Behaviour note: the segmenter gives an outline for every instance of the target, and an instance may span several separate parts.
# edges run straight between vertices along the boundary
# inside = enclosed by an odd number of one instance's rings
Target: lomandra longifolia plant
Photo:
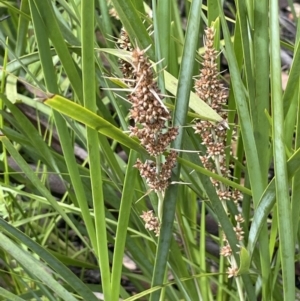
[[[143,162],[138,159],[135,165],[139,170],[141,175],[146,181],[149,189],[157,193],[161,205],[165,191],[168,186],[172,168],[176,161],[176,152],[172,150],[166,158],[162,155],[177,135],[177,128],[167,126],[171,119],[171,115],[163,103],[153,72],[152,66],[146,56],[146,50],[141,50],[133,47],[126,32],[122,29],[119,41],[120,48],[130,51],[132,63],[121,61],[121,69],[128,86],[132,87],[132,92],[128,95],[128,99],[132,105],[130,116],[136,124],[130,128],[131,136],[137,136],[141,143],[156,160]],[[225,120],[220,124],[214,124],[208,121],[197,121],[195,127],[195,133],[200,135],[203,143],[207,151],[199,156],[205,168],[226,178],[230,178],[230,172],[226,156],[226,138],[228,126],[227,117],[228,112],[226,108],[228,93],[219,78],[219,72],[217,68],[217,61],[218,53],[214,46],[214,29],[213,27],[205,29],[205,51],[199,78],[195,83],[195,88],[197,95],[216,111]],[[229,214],[226,202],[233,201],[236,205],[241,198],[240,191],[232,190],[221,182],[211,179],[225,210]],[[152,211],[145,212],[141,215],[148,229],[153,230],[158,236],[161,213],[159,205],[158,218],[154,216]],[[224,245],[220,254],[227,257],[230,264],[228,271],[230,277],[237,275],[238,269],[228,242],[224,235]],[[239,241],[243,241],[243,231],[241,226],[243,219],[241,215],[235,215],[236,224],[234,228]]]
[[[225,178],[230,178],[230,172],[226,158],[226,136],[228,128],[227,117],[228,112],[225,108],[227,101],[227,92],[219,78],[219,73],[217,67],[217,59],[218,53],[214,46],[214,38],[215,32],[213,27],[205,29],[205,52],[203,56],[202,68],[199,79],[195,81],[195,88],[197,95],[216,111],[225,121],[220,124],[214,124],[208,121],[197,121],[195,128],[195,133],[201,135],[202,143],[206,148],[206,153],[200,155],[201,161],[205,168]],[[214,186],[226,212],[229,214],[227,206],[227,202],[234,202],[236,205],[241,199],[241,194],[238,190],[233,190],[216,180],[211,179]],[[225,235],[223,235],[224,245],[221,250],[220,254],[228,259],[230,266],[227,272],[229,277],[237,276],[238,271],[238,267],[232,254],[232,250],[227,240]],[[241,225],[244,220],[240,213],[234,216],[236,224],[233,228],[236,233],[238,241],[242,244],[244,231]]]
[[[1,143],[0,264],[0,299],[18,300],[24,296],[35,301],[37,295],[43,300],[55,295],[55,300],[151,300],[253,301],[258,300],[290,301],[299,300],[298,280],[295,276],[299,275],[300,157],[299,72],[300,50],[297,7],[290,1],[241,1],[194,0],[190,1],[102,0],[62,1],[1,1],[0,33],[0,71],[1,75],[0,110]],[[219,65],[222,47],[230,81],[230,92],[225,84]],[[289,71],[283,81],[282,62]],[[118,49],[111,49],[117,35],[119,40]],[[128,34],[118,35],[123,25]],[[90,280],[97,285],[87,285]],[[101,274],[92,272],[97,268]]]
[[[149,189],[157,194],[159,202],[158,209],[158,217],[155,217],[152,211],[143,212],[141,216],[145,223],[146,228],[153,231],[158,237],[160,229],[160,223],[162,215],[161,209],[165,191],[169,184],[169,180],[171,176],[171,171],[176,162],[177,153],[172,149],[166,157],[162,154],[168,150],[169,145],[176,137],[178,132],[177,128],[168,126],[171,119],[170,113],[164,104],[157,83],[154,79],[154,75],[151,63],[146,55],[146,50],[142,50],[137,47],[133,49],[125,31],[122,30],[119,44],[121,48],[131,51],[131,64],[122,61],[121,64],[124,80],[128,82],[130,87],[132,87],[132,92],[128,95],[128,99],[132,105],[130,112],[130,118],[134,120],[134,126],[129,127],[130,135],[137,137],[148,152],[150,156],[154,157],[155,161],[148,160],[143,163],[139,158],[134,166],[139,170],[140,174],[145,180]]]
[[[144,212],[141,216],[145,223],[146,228],[153,231],[158,237],[160,228],[162,201],[171,176],[171,170],[175,164],[177,155],[172,149],[165,158],[163,154],[168,148],[170,144],[176,137],[178,129],[168,126],[171,119],[171,115],[163,103],[153,72],[151,64],[146,56],[146,50],[142,50],[137,47],[133,48],[125,31],[122,30],[119,42],[119,47],[131,52],[131,63],[121,60],[121,69],[125,80],[132,91],[127,97],[131,104],[130,116],[136,124],[130,127],[130,135],[137,137],[148,152],[150,156],[154,157],[155,161],[142,162],[139,158],[134,166],[139,169],[141,175],[145,180],[150,190],[157,193],[159,200],[158,217],[151,211]],[[214,38],[215,32],[213,27],[205,29],[205,51],[199,77],[195,82],[195,90],[198,96],[217,112],[223,119],[223,123],[215,124],[208,121],[197,121],[194,127],[195,133],[201,136],[202,143],[206,149],[205,153],[200,154],[201,161],[205,168],[225,178],[230,178],[230,172],[226,148],[231,147],[226,144],[226,137],[228,128],[227,117],[228,112],[226,109],[228,94],[220,80],[220,76],[217,66],[218,51],[214,47]],[[241,198],[241,193],[226,186],[221,182],[211,179],[224,208],[228,215],[230,214],[228,209],[227,202],[232,202],[237,205]],[[229,277],[234,277],[238,275],[238,267],[233,255],[232,250],[224,233],[223,236],[223,246],[219,254],[227,258],[229,265],[227,272]],[[238,240],[242,245],[243,233],[242,223],[245,219],[239,214],[234,216],[235,222],[233,228],[236,233]],[[240,287],[238,277],[236,277],[238,287]]]

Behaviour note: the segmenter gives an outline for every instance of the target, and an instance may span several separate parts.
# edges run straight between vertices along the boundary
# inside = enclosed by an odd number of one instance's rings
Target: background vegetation
[[[141,300],[296,300],[295,264],[298,260],[300,199],[299,73],[300,67],[299,31],[298,26],[294,43],[280,41],[279,12],[278,1],[236,1],[235,5],[221,1],[210,0],[204,5],[201,0],[186,1],[94,0],[44,0],[0,1],[1,20],[0,25],[1,134],[0,245],[0,296],[5,300]],[[161,196],[151,191],[134,166],[137,158],[152,160],[137,139],[128,135],[130,104],[127,100],[128,88],[123,80],[118,58],[130,60],[129,53],[119,49],[116,44],[121,27],[125,28],[134,47],[148,49],[146,53],[157,69],[157,82],[179,132],[171,147],[180,153],[162,203]],[[206,153],[200,137],[194,134],[194,119],[209,120],[219,125],[223,118],[194,93],[194,77],[199,75],[203,52],[204,28],[213,25],[215,32],[214,44],[218,51],[218,68],[225,63],[228,72],[219,76],[228,87],[228,123],[230,127],[226,136],[226,162],[230,165],[232,177],[227,178],[203,168],[198,153]],[[241,192],[243,197],[236,207],[230,200],[225,211],[210,178]],[[156,212],[162,204],[162,221],[159,238],[146,228],[140,216],[151,208]],[[238,267],[238,276],[228,277],[228,261],[220,255],[224,232]],[[283,92],[280,51],[281,47],[294,54],[286,86]],[[243,217],[243,241],[237,246],[234,216],[239,212]],[[293,9],[290,15],[297,25],[297,14]],[[233,158],[229,150],[231,146],[235,149]],[[269,172],[273,167],[275,176]]]

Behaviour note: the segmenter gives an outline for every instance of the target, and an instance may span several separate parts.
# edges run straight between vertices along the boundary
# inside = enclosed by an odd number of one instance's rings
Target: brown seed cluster
[[[133,70],[136,82],[134,89],[130,96],[132,107],[130,111],[130,117],[135,121],[135,126],[130,127],[131,136],[135,136],[138,137],[141,143],[147,150],[150,155],[155,157],[160,155],[165,151],[166,151],[171,142],[175,139],[178,133],[178,129],[174,127],[167,127],[166,125],[171,119],[171,115],[163,103],[160,97],[160,92],[154,79],[154,76],[151,64],[146,56],[144,51],[137,48],[132,51],[132,62],[134,69]],[[160,172],[164,174],[157,175],[156,179],[161,179],[162,183],[167,174],[170,174],[171,170],[175,163],[176,159],[176,153],[172,151],[166,159],[166,163],[162,167]],[[153,178],[151,175],[147,180],[151,188],[154,187],[154,190],[163,190],[157,185],[157,181],[152,182]],[[146,174],[141,170],[145,170],[145,164],[137,166],[141,172],[146,178]],[[163,183],[159,186],[164,187],[167,186]],[[147,169],[152,170],[151,165]],[[166,172],[169,168],[170,170]]]
[[[130,128],[131,136],[136,136],[147,150],[150,155],[155,156],[162,154],[176,137],[178,133],[178,129],[174,127],[167,127],[166,125],[171,119],[171,115],[163,103],[160,94],[156,81],[155,82],[151,63],[145,55],[145,51],[138,48],[133,49],[128,35],[124,28],[122,29],[118,42],[119,48],[132,52],[132,64],[120,59],[121,70],[124,76],[124,80],[127,81],[129,86],[133,87],[133,91],[128,97],[132,105],[130,112],[130,117],[135,121],[135,126]]]
[[[244,232],[241,224],[244,222],[244,219],[241,214],[237,214],[239,215],[235,215],[236,225],[237,226],[233,227],[234,230],[236,234],[237,239],[240,243],[244,238]],[[230,257],[232,254],[232,250],[224,233],[223,232],[223,237],[224,245],[221,250],[219,254],[225,257]]]
[[[207,121],[198,121],[194,128],[196,133],[200,135],[202,139],[202,143],[206,148],[206,153],[200,157],[202,163],[205,168],[226,178],[230,178],[230,172],[226,160],[226,138],[228,126],[227,123],[227,112],[224,108],[227,101],[227,92],[219,79],[219,73],[217,67],[217,59],[218,53],[214,47],[214,38],[215,32],[213,28],[207,28],[205,31],[206,36],[205,45],[205,52],[203,56],[203,61],[199,79],[195,83],[195,89],[198,96],[209,105],[223,118],[223,122],[215,125]],[[219,181],[212,179],[211,180],[216,189],[218,195],[223,204],[227,212],[227,207],[226,202],[231,200],[237,203],[241,198],[241,193],[236,190],[231,190]],[[226,257],[231,265],[227,272],[229,277],[234,277],[238,275],[238,269],[236,266],[235,261],[232,255],[232,250],[225,235],[223,237],[224,245],[219,254]],[[241,224],[245,221],[240,214],[235,216],[236,224],[233,228],[236,234],[238,241],[242,241],[244,237],[244,232]]]
[[[235,264],[232,263],[232,261],[236,262],[235,261],[232,257],[232,250],[226,237],[224,233],[223,236],[224,245],[220,251],[220,255],[225,257],[228,258],[228,259],[231,264],[232,265],[228,267],[227,272],[229,278],[238,276],[238,269]],[[244,221],[244,219],[241,214],[237,214],[239,215],[235,215],[236,225],[237,226],[233,227],[234,230],[236,234],[236,236],[239,242],[241,242],[244,238],[244,233],[242,225],[241,225]]]
[[[152,210],[145,212],[144,210],[143,213],[140,217],[144,220],[145,224],[145,228],[151,230],[149,231],[154,231],[155,235],[155,236],[159,236],[160,230],[160,224],[158,218],[154,216],[153,211]]]
[[[205,43],[205,53],[203,56],[203,67],[201,71],[199,80],[195,81],[195,89],[200,98],[205,101],[225,119],[226,119],[226,112],[223,111],[223,105],[226,104],[227,98],[227,93],[219,79],[219,74],[216,61],[218,53],[214,47],[214,38],[215,32],[213,28],[207,28],[205,31],[206,38]]]
[[[135,165],[135,167],[139,169],[141,176],[145,178],[148,185],[150,189],[156,192],[164,192],[168,186],[169,184],[169,180],[171,176],[171,171],[176,162],[177,154],[175,151],[171,151],[165,162],[166,163],[160,164],[160,170],[161,171],[157,172],[157,168],[155,163],[153,162],[147,162],[143,163],[138,159]]]
[[[236,233],[236,234],[238,241],[242,241],[244,238],[244,232],[241,224],[244,223],[244,219],[240,213],[239,215],[235,215],[236,225],[237,226],[233,228]]]
[[[111,17],[116,18],[114,19],[118,20],[120,19],[118,14],[114,7],[112,5],[111,0],[107,0],[107,4],[109,9],[109,13]]]
[[[236,267],[229,267],[227,270],[228,278],[237,277],[238,275],[238,268]]]
[[[132,65],[128,62],[122,59],[119,59],[120,68],[124,77],[124,79],[128,85],[128,86],[133,87],[135,82],[134,69]],[[120,36],[117,42],[118,45],[120,49],[125,50],[130,52],[134,51],[130,41],[128,34],[124,28],[122,28],[120,34]]]
[[[150,155],[155,157],[155,162],[148,160],[144,163],[138,159],[134,167],[138,168],[142,177],[145,178],[148,187],[159,195],[159,202],[162,202],[164,193],[170,183],[171,171],[176,163],[177,153],[174,151],[170,151],[168,156],[164,157],[163,153],[168,149],[170,144],[176,137],[178,133],[178,129],[169,125],[172,118],[169,112],[163,103],[155,78],[151,64],[146,55],[146,50],[142,50],[137,47],[133,49],[127,34],[123,29],[119,41],[119,48],[131,51],[132,60],[131,64],[121,61],[121,69],[124,75],[124,79],[132,89],[132,91],[128,98],[132,105],[130,112],[130,118],[134,120],[134,126],[129,127],[130,135],[138,138]],[[143,212],[142,218],[144,219],[146,228],[155,232],[158,237],[159,233],[159,218],[153,216],[153,211]]]
[[[227,124],[227,112],[224,108],[227,101],[227,92],[219,79],[219,74],[216,61],[217,59],[218,53],[213,47],[215,33],[213,28],[207,28],[205,31],[206,36],[205,45],[205,51],[202,64],[203,68],[201,69],[199,79],[195,81],[195,88],[197,95],[215,110],[224,120],[222,123],[215,125],[207,121],[198,121],[194,128],[196,133],[201,135],[202,140],[202,144],[206,146],[206,154],[200,157],[202,163],[204,167],[226,178],[230,177],[230,171],[227,165],[226,158],[226,136],[228,127]],[[212,180],[213,185],[216,187],[219,198],[223,201],[233,200],[235,202],[241,199],[241,195],[239,191],[226,189],[219,181]]]
[[[144,51],[137,48],[132,51],[132,60],[136,81],[136,85],[130,97],[130,101],[132,102],[132,108],[130,111],[130,116],[135,122],[135,127],[130,127],[131,135],[136,136],[140,139],[142,145],[146,148],[150,155],[157,156],[163,153],[171,142],[176,138],[179,129],[172,127],[170,128],[166,127],[166,123],[171,120],[171,115],[163,103],[160,97],[160,92],[154,79],[154,76],[151,64],[145,55]]]

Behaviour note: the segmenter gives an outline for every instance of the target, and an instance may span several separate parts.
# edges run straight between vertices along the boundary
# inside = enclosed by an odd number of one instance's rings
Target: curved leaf
[[[97,299],[87,286],[79,279],[78,279],[70,269],[66,267],[52,255],[42,247],[34,241],[18,230],[14,227],[10,225],[2,219],[0,217],[0,228],[7,233],[13,236],[20,241],[34,252],[41,258],[54,270],[76,291],[86,300],[97,301]],[[34,265],[32,265],[33,271],[32,273],[35,274],[34,269]]]
[[[31,273],[46,285],[54,292],[64,300],[73,301],[77,301],[77,299],[69,292],[57,281],[50,275],[51,271],[41,262],[37,260],[29,253],[25,251],[20,248],[7,237],[2,233],[0,233],[0,247],[8,253],[27,270],[31,271]],[[92,300],[97,300],[96,298],[92,298]]]
[[[58,95],[54,95],[53,97],[45,101],[44,103],[59,112],[69,117],[82,123],[91,128],[96,130],[100,133],[142,154],[147,155],[146,150],[135,140],[134,140],[127,135],[123,133],[120,129],[114,126],[101,117],[94,113],[88,110],[82,106],[75,103],[63,97]]]
[[[274,178],[269,184],[262,197],[256,209],[254,214],[253,219],[249,233],[248,241],[248,245],[247,249],[252,257],[254,249],[261,230],[263,226],[266,222],[269,214],[274,206],[276,199],[275,200],[276,195],[275,180]],[[287,163],[288,178],[291,179],[294,175],[300,168],[300,150],[299,148],[290,159]]]

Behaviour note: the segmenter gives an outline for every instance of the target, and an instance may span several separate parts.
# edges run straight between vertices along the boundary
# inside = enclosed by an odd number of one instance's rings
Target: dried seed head
[[[200,98],[207,102],[210,106],[220,114],[224,113],[223,112],[223,107],[227,100],[227,95],[226,91],[221,83],[218,78],[219,72],[217,68],[217,61],[218,52],[214,48],[214,38],[215,32],[213,28],[207,28],[205,31],[206,36],[205,43],[205,52],[203,56],[202,69],[200,72],[200,78],[195,81],[195,89]]]
[[[134,86],[135,75],[133,66],[128,62],[124,60],[120,59],[119,60],[120,68],[122,72],[124,78],[127,84],[132,87]],[[132,52],[131,51],[133,50],[128,34],[123,27],[121,30],[120,37],[117,42],[118,45],[120,49],[124,50]]]
[[[232,250],[229,244],[228,244],[224,246],[223,246],[220,252],[220,256],[221,255],[225,257],[228,257],[232,255]]]
[[[145,212],[144,210],[143,213],[140,217],[144,220],[145,224],[145,228],[151,230],[149,231],[154,231],[155,235],[155,236],[159,236],[160,230],[160,224],[158,218],[153,215],[153,211],[152,210]]]
[[[167,157],[165,163],[161,164],[160,165],[158,169],[157,167],[150,162],[147,162],[143,163],[138,159],[134,167],[138,168],[141,176],[145,179],[150,189],[156,192],[164,192],[169,185],[169,182],[171,175],[172,168],[175,166],[176,162],[177,154],[175,151],[171,151]],[[160,170],[159,174],[156,170]]]
[[[227,270],[228,278],[237,277],[238,275],[238,268],[236,267],[229,267]]]
[[[223,119],[223,121],[215,125],[207,121],[198,121],[194,128],[196,133],[200,135],[202,140],[202,144],[206,146],[206,151],[205,155],[199,156],[204,167],[226,178],[230,178],[230,172],[228,164],[226,161],[226,139],[228,127],[227,118],[227,111],[223,109],[227,102],[228,94],[219,78],[219,72],[217,66],[217,59],[218,53],[214,48],[214,37],[215,33],[213,28],[207,28],[205,31],[205,51],[203,58],[202,67],[199,79],[195,81],[195,90],[198,96],[216,111]],[[242,194],[236,190],[232,190],[217,180],[211,179],[214,186],[220,199],[227,210],[226,202],[231,200],[235,203],[242,199]],[[243,240],[244,236],[243,228],[241,225],[244,220],[240,214],[235,217],[237,223],[233,228],[239,241]],[[232,256],[232,250],[225,236],[223,238],[224,246],[221,250],[220,255],[227,257]],[[237,276],[238,270],[234,267],[230,267],[228,270],[229,277]]]

